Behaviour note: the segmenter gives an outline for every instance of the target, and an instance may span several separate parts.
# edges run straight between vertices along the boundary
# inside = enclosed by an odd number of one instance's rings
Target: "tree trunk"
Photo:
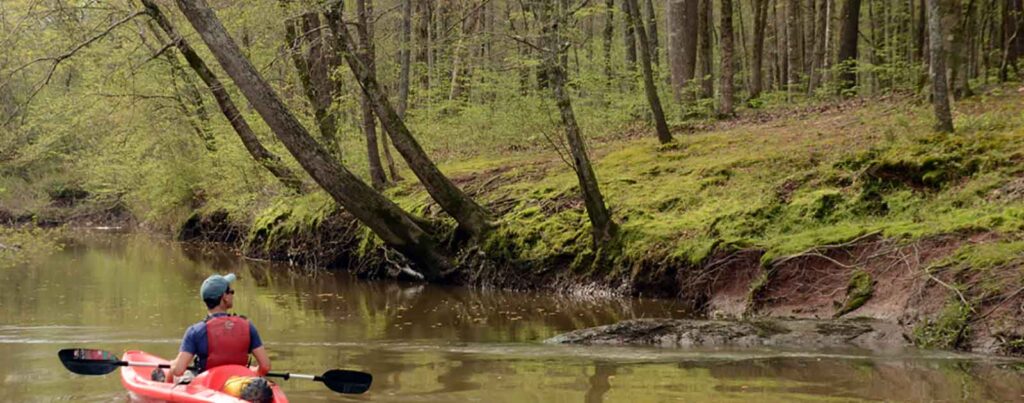
[[[640,60],[646,94],[652,113],[655,123],[658,139],[661,144],[666,144],[672,142],[672,137],[669,131],[654,79],[650,51],[650,46],[642,20],[637,0],[623,0],[627,7],[630,26],[635,27],[640,44]]]
[[[614,72],[612,64],[612,47],[614,35],[614,0],[606,0],[605,3],[606,8],[605,11],[605,24],[603,32],[604,67],[605,71],[605,76],[608,83],[612,83],[614,79]]]
[[[362,123],[362,127],[366,141],[369,171],[372,185],[376,189],[381,189],[387,186],[387,180],[380,157],[379,145],[377,139],[376,121],[371,101],[367,95],[362,94],[360,100]],[[359,47],[358,54],[367,68],[369,76],[376,78],[375,48],[374,39],[374,23],[375,19],[373,5],[373,0],[356,0],[358,24],[356,24],[359,37]]]
[[[713,51],[712,46],[714,39],[713,14],[713,0],[700,0],[698,22],[700,32],[699,41],[700,62],[701,92],[701,98],[710,98],[714,96],[713,57]]]
[[[684,98],[684,93],[691,80],[693,80],[696,68],[698,37],[698,0],[668,0],[667,24],[669,33],[667,49],[671,83],[674,97],[677,102],[681,102]]]
[[[925,47],[927,35],[926,4],[926,0],[920,0],[914,39],[915,43],[915,61],[924,64],[925,62]]]
[[[266,169],[286,187],[298,193],[303,193],[303,185],[298,176],[288,168],[280,158],[265,148],[239,111],[221,82],[184,38],[175,29],[153,0],[141,0],[150,15],[173,42],[191,67],[213,94],[216,101],[222,113],[231,125],[247,150],[254,160]]]
[[[815,16],[815,33],[813,36],[813,53],[811,65],[809,88],[809,94],[813,95],[814,91],[819,87],[822,81],[822,69],[824,68],[826,44],[828,40],[827,31],[827,25],[831,16],[830,1],[822,1],[817,3],[814,14]]]
[[[751,80],[750,99],[755,99],[759,97],[763,90],[763,80],[764,74],[763,69],[764,51],[764,47],[768,13],[768,7],[771,0],[753,0],[754,24],[751,70]]]
[[[815,3],[821,3],[821,0],[800,0],[800,13],[803,21],[801,27],[802,34],[800,47],[803,63],[803,71],[805,82],[809,84],[810,77],[812,74],[814,55],[814,45],[816,37],[816,30],[817,24]]]
[[[441,172],[428,156],[412,135],[405,123],[398,115],[368,67],[361,58],[355,57],[355,46],[350,35],[341,18],[341,0],[331,4],[328,21],[337,44],[364,93],[370,100],[374,110],[398,151],[434,200],[450,215],[458,222],[461,230],[478,240],[483,240],[493,225],[490,213],[474,201],[446,177]]]
[[[412,41],[412,0],[402,0],[402,18],[400,24],[400,30],[401,36],[400,49],[398,53],[399,72],[398,83],[398,99],[397,112],[400,117],[404,119],[406,110],[408,106],[408,100],[410,88],[410,76]]]
[[[423,70],[420,75],[420,84],[423,89],[429,91],[431,87],[429,61],[431,58],[431,47],[432,43],[431,34],[432,6],[432,0],[417,0],[417,24],[416,28],[417,34],[418,48],[417,65],[422,65]]]
[[[858,49],[858,40],[861,0],[847,0],[844,6],[841,25],[839,55],[838,59],[840,64],[839,87],[840,93],[845,95],[856,86]]]
[[[789,0],[786,7],[787,17],[787,47],[788,69],[787,76],[788,90],[793,91],[797,90],[800,84],[803,64],[801,59],[800,48],[801,28],[800,9],[800,0]]]
[[[625,59],[626,69],[629,73],[635,71],[637,60],[637,42],[636,33],[633,27],[627,18],[624,18],[624,24],[623,37],[625,48]],[[622,9],[627,16],[629,13],[627,3],[623,0],[622,3]]]
[[[654,4],[654,0],[646,0],[644,7],[644,12],[647,23],[646,25],[648,42],[650,50],[650,58],[652,63],[656,66],[660,65],[659,46],[659,38],[657,24],[657,19],[656,10]]]
[[[335,88],[330,76],[331,67],[328,61],[328,56],[323,47],[323,40],[320,34],[320,22],[318,13],[308,12],[299,17],[285,19],[285,39],[289,49],[289,53],[306,97],[313,109],[320,134],[320,140],[332,155],[340,160],[343,155],[337,140],[337,118],[330,110]],[[305,56],[302,51],[304,42],[308,45],[308,52]],[[285,6],[289,4],[289,0],[282,0],[281,4]]]
[[[596,176],[592,168],[583,138],[576,120],[569,96],[565,88],[568,80],[566,70],[558,61],[560,50],[558,24],[553,22],[556,17],[549,15],[552,5],[544,0],[537,0],[531,3],[540,21],[546,25],[544,39],[545,52],[543,59],[544,68],[551,79],[551,87],[565,128],[571,156],[588,216],[592,225],[594,245],[598,248],[613,243],[617,235],[617,224],[612,220],[610,212],[605,204]],[[635,0],[624,0],[624,4],[629,1],[635,4]],[[627,15],[630,7],[626,6]]]
[[[412,36],[412,28],[413,0],[402,0],[402,17],[400,25],[401,39],[401,47],[399,53],[398,104],[397,111],[400,118],[404,120],[407,108],[410,89],[410,81],[411,59],[413,45]],[[395,162],[391,155],[388,137],[384,136],[383,141],[385,157],[392,180],[398,182],[403,179],[399,174]]]
[[[733,27],[733,8],[731,0],[720,0],[721,10],[720,9],[721,25],[721,70],[720,89],[721,97],[719,115],[728,117],[734,115],[733,102],[734,93],[733,95],[734,63],[733,59],[734,53],[734,47],[733,42],[734,38]]]
[[[939,4],[940,0],[928,0],[928,21],[930,57],[930,71],[932,82],[932,100],[937,121],[935,129],[942,132],[950,132],[954,130],[950,108],[949,91],[946,74],[943,30],[941,24],[943,15]]]
[[[411,260],[429,281],[441,281],[452,266],[449,259],[440,253],[438,246],[410,215],[361,181],[336,160],[314,140],[249,61],[245,57],[204,0],[177,0],[178,7],[196,30],[225,70],[229,74],[252,105],[282,142],[320,186],[324,188],[341,206],[351,213],[386,243]]]

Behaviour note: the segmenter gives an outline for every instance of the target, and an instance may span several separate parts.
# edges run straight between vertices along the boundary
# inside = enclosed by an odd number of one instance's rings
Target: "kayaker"
[[[188,366],[194,363],[199,372],[221,365],[248,365],[250,352],[256,359],[257,365],[251,369],[262,377],[271,370],[270,360],[255,327],[248,319],[227,313],[233,306],[234,290],[229,286],[236,278],[235,274],[219,275],[210,275],[202,284],[200,294],[208,309],[207,318],[189,327],[186,331],[180,347],[178,356],[171,362],[169,381],[173,382],[175,377],[180,377],[185,374]]]

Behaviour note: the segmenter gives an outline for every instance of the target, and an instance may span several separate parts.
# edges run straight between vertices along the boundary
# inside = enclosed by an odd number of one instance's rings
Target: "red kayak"
[[[151,380],[151,372],[154,367],[130,366],[121,367],[121,375],[122,383],[133,395],[147,399],[155,399],[173,402],[200,402],[237,403],[245,401],[221,391],[226,381],[234,376],[253,377],[258,375],[245,366],[233,365],[226,365],[213,368],[197,376],[190,383],[177,385],[165,382],[159,382]],[[122,360],[135,363],[170,364],[168,360],[140,351],[128,351],[123,354]],[[273,394],[275,403],[286,403],[288,400],[278,385],[272,383]]]

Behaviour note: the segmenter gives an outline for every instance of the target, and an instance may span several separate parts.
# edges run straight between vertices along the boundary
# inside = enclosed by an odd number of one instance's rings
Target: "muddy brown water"
[[[140,349],[165,356],[175,355],[183,330],[205,314],[197,295],[200,282],[211,273],[238,273],[236,310],[254,320],[269,350],[276,370],[317,373],[333,367],[370,371],[376,378],[370,393],[359,396],[336,395],[320,385],[296,379],[282,385],[291,401],[469,402],[866,401],[1024,401],[1024,366],[1014,361],[973,356],[912,352],[725,350],[684,351],[621,347],[548,346],[540,341],[565,331],[640,317],[684,316],[671,301],[627,299],[579,299],[543,293],[524,293],[360,280],[342,273],[316,273],[279,264],[249,261],[220,250],[200,249],[142,235],[89,233],[75,234],[75,241],[62,251],[12,268],[0,269],[0,401],[29,402],[74,401],[121,402],[130,400],[116,373],[101,377],[84,377],[65,372],[55,354],[61,348],[86,346],[113,350]]]

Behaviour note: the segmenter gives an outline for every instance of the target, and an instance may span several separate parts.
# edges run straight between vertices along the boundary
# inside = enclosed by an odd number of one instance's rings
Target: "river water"
[[[55,355],[60,348],[93,347],[118,352],[137,348],[166,357],[174,356],[185,327],[203,318],[205,309],[198,297],[198,285],[211,273],[237,272],[235,311],[253,319],[272,357],[274,370],[317,374],[334,367],[372,372],[376,380],[369,393],[357,396],[337,395],[319,384],[300,380],[282,382],[291,401],[470,402],[566,402],[891,401],[1024,401],[1024,365],[1008,360],[937,353],[803,352],[760,350],[714,350],[696,351],[543,345],[541,340],[565,331],[640,317],[681,317],[684,313],[669,301],[626,299],[579,299],[540,293],[524,293],[360,280],[343,273],[326,273],[243,259],[223,250],[188,246],[143,235],[79,234],[63,251],[0,271],[0,401],[25,402],[77,401],[122,402],[130,400],[116,373],[101,377],[85,377],[66,372]]]

